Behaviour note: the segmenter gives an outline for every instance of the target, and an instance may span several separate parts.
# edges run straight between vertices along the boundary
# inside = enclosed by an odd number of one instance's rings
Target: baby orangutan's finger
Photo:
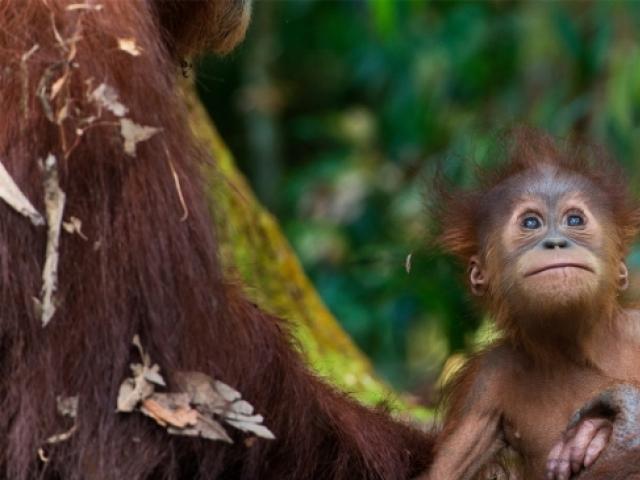
[[[563,438],[554,445],[548,457],[546,476],[547,480],[568,480],[571,471],[569,457],[570,459],[570,446],[572,445]]]
[[[590,418],[580,423],[576,428],[577,430],[573,438],[564,440],[570,447],[570,457],[571,469],[573,473],[578,473],[583,467],[587,450],[597,433],[600,423],[605,420],[600,419]]]
[[[590,467],[600,455],[607,445],[612,432],[612,426],[610,422],[603,420],[603,424],[599,429],[589,445],[585,456],[584,463],[585,468]]]
[[[612,429],[611,421],[603,418],[588,418],[566,432],[561,440],[554,444],[548,456],[546,468],[546,479],[551,480],[569,480],[572,474],[576,474],[594,463],[607,445]]]

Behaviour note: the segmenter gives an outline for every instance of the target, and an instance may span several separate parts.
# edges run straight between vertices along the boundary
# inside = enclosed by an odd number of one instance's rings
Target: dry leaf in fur
[[[105,83],[101,83],[96,89],[91,92],[90,97],[94,101],[111,112],[118,117],[122,117],[128,112],[128,108],[119,101],[118,95],[115,89]]]
[[[139,56],[142,52],[141,48],[136,44],[136,40],[133,38],[118,38],[118,48],[123,51],[133,56]]]
[[[74,434],[77,429],[77,425],[74,424],[68,431],[58,434],[53,435],[47,438],[45,441],[48,444],[54,444],[64,442],[68,440]]]
[[[75,419],[77,415],[79,398],[76,394],[76,396],[58,396],[56,399],[58,412],[60,415]]]
[[[74,216],[70,216],[68,221],[63,222],[63,227],[66,232],[70,234],[76,234],[84,240],[89,240],[82,231],[82,221],[78,218]]]
[[[145,414],[151,417],[158,423],[163,426],[171,426],[180,429],[190,426],[196,425],[198,418],[198,412],[190,406],[188,395],[183,393],[155,393],[142,402],[140,410]]]
[[[117,402],[117,410],[121,412],[132,412],[137,409],[151,418],[173,435],[193,436],[233,443],[221,422],[243,431],[267,439],[275,439],[273,434],[263,423],[263,417],[254,413],[253,406],[241,398],[241,394],[228,385],[200,372],[179,372],[172,377],[179,392],[155,392],[156,386],[166,386],[158,365],[152,364],[149,356],[144,350],[137,334],[133,340],[143,362],[130,365],[133,375],[121,384]]]
[[[68,11],[83,10],[90,10],[99,11],[103,9],[103,5],[97,4],[68,4],[65,9]]]
[[[138,335],[135,335],[132,342],[138,350],[143,363],[134,363],[130,365],[133,376],[124,380],[120,387],[117,402],[117,411],[122,412],[132,412],[142,402],[148,398],[154,393],[156,385],[161,386],[166,386],[165,382],[163,378],[159,373],[160,369],[157,364],[152,364],[149,356],[144,350],[142,346]]]
[[[216,380],[200,372],[179,372],[174,377],[174,381],[180,390],[190,394],[191,402],[200,413],[217,416],[224,422],[240,430],[251,433],[262,438],[271,439],[275,438],[272,432],[262,424],[264,417],[254,414],[254,407],[248,402],[242,399],[239,392],[223,382]]]
[[[61,90],[65,83],[68,77],[68,72],[65,72],[52,84],[50,94],[50,100],[56,99],[55,98]]]
[[[0,163],[0,198],[20,214],[30,219],[33,224],[37,226],[45,225],[45,221],[43,217],[35,208],[18,187],[2,163]]]
[[[72,426],[69,430],[51,436],[46,439],[44,443],[51,445],[67,441],[74,434],[77,429],[77,425],[75,422],[77,416],[78,406],[78,396],[58,396],[56,399],[58,413],[62,416],[68,417],[74,419],[74,424]],[[47,457],[44,451],[41,447],[38,451],[40,457],[44,462],[48,461]]]
[[[143,402],[140,409],[143,413],[152,418],[160,425],[167,428],[168,432],[173,435],[194,436],[215,440],[219,440],[232,443],[231,439],[222,425],[216,420],[204,415],[191,405],[190,396],[185,393],[155,393]]]
[[[121,134],[124,140],[124,149],[127,154],[135,157],[136,153],[136,145],[141,142],[146,141],[160,131],[160,128],[148,126],[139,125],[127,118],[120,119],[120,128]]]
[[[149,397],[154,391],[153,385],[134,371],[134,376],[126,379],[121,385],[119,391],[117,401],[117,411],[122,412],[133,412],[140,402]]]
[[[47,235],[46,257],[42,275],[43,282],[39,304],[42,324],[46,326],[55,313],[54,295],[57,289],[60,233],[65,202],[65,194],[59,187],[56,157],[50,153],[44,164],[44,173],[45,207],[48,230]]]
[[[170,426],[167,430],[170,434],[190,436],[195,436],[216,441],[223,441],[229,443],[233,443],[232,439],[229,436],[224,428],[219,422],[212,418],[199,414],[197,424],[193,427],[182,429],[177,429]]]

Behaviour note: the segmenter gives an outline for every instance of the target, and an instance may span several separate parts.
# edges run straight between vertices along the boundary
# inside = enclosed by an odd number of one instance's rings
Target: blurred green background
[[[604,144],[627,166],[632,184],[638,186],[640,142],[640,48],[637,40],[640,24],[640,2],[551,2],[523,1],[448,2],[376,0],[344,1],[313,0],[256,0],[252,25],[245,43],[228,58],[203,58],[196,69],[198,90],[226,142],[263,203],[274,212],[326,303],[385,378],[395,386],[431,398],[432,386],[448,354],[470,348],[482,322],[463,289],[458,265],[427,246],[429,219],[423,202],[430,172],[438,161],[455,182],[466,185],[473,175],[469,160],[491,164],[490,148],[499,129],[525,122],[564,137],[575,136]],[[635,249],[629,262],[638,267],[640,254]],[[411,270],[404,268],[411,253]]]

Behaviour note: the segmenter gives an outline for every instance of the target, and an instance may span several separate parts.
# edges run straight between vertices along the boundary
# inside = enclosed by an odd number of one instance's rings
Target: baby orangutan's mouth
[[[546,271],[554,269],[567,268],[576,268],[580,269],[594,273],[593,269],[586,265],[577,263],[570,263],[564,262],[562,263],[558,263],[546,265],[542,267],[534,269],[528,272],[523,276],[527,277],[532,276]]]

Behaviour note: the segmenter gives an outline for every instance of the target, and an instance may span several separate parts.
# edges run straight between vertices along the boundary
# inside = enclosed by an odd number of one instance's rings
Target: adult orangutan
[[[502,169],[482,175],[477,190],[444,193],[440,215],[442,245],[466,263],[471,292],[479,297],[503,334],[501,339],[473,357],[459,375],[449,397],[443,430],[438,439],[434,461],[425,479],[470,479],[507,450],[517,452],[521,479],[566,479],[592,465],[605,446],[612,430],[608,415],[587,416],[563,437],[563,432],[573,413],[594,396],[616,381],[639,382],[640,374],[640,311],[622,308],[617,295],[628,285],[628,273],[624,261],[628,248],[640,225],[640,205],[631,197],[621,172],[608,158],[588,150],[559,146],[551,137],[534,131],[518,130],[514,135],[508,160]],[[607,476],[588,476],[584,478],[611,478]],[[505,468],[513,470],[513,460]]]
[[[429,436],[391,419],[387,413],[364,408],[312,375],[292,345],[285,324],[254,307],[223,277],[199,171],[206,156],[192,141],[175,83],[179,57],[203,46],[225,52],[242,37],[248,20],[247,2],[239,0],[217,0],[209,2],[90,0],[0,0],[0,186],[0,387],[0,477],[10,479],[293,479],[406,479],[425,469],[430,455]],[[180,372],[196,372],[233,386],[263,415],[276,440],[250,438],[230,431],[234,444],[174,435],[140,412],[119,413],[123,386],[131,375],[130,364],[141,360],[130,343],[136,334],[144,353],[129,394],[146,395],[165,378],[167,392],[180,392]],[[162,417],[175,430],[195,422],[192,406],[183,406]],[[72,429],[56,399],[77,399]],[[192,391],[192,405],[202,392]]]

